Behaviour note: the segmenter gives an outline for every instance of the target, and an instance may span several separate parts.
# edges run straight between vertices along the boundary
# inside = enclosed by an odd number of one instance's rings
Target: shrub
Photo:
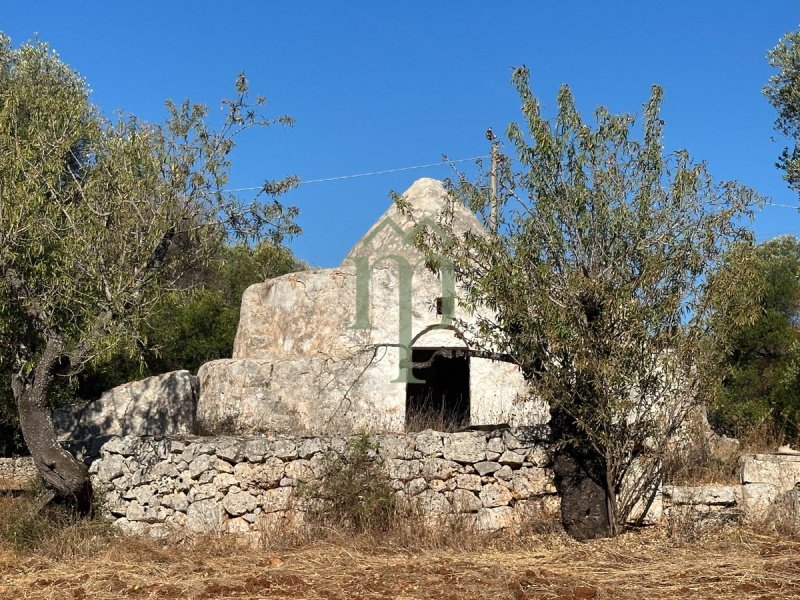
[[[343,454],[331,453],[326,457],[322,475],[318,482],[307,484],[300,488],[300,495],[310,503],[309,515],[318,523],[360,532],[374,530],[384,531],[389,528],[394,511],[394,494],[384,470],[384,461],[378,455],[379,444],[375,442],[369,434],[363,433],[347,441]]]

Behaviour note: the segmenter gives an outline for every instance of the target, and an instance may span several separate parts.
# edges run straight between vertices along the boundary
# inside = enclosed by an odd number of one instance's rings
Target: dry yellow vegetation
[[[400,526],[381,534],[345,535],[329,530],[301,539],[295,536],[275,537],[256,547],[231,538],[204,538],[178,542],[116,537],[100,524],[85,523],[3,527],[0,533],[0,599],[109,599],[113,598],[214,599],[220,598],[401,599],[423,598],[457,600],[476,598],[510,599],[603,598],[786,598],[800,596],[800,542],[776,532],[739,527],[697,537],[688,537],[660,528],[628,533],[616,539],[578,543],[557,532],[528,533],[524,535],[484,537],[452,530],[435,534]],[[1,515],[19,514],[18,501],[0,500]]]

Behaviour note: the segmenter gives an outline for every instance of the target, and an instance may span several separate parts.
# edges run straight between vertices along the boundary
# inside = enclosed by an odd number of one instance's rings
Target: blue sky
[[[687,148],[696,159],[706,159],[717,180],[737,179],[770,196],[775,203],[797,205],[797,196],[787,189],[774,163],[784,144],[773,131],[774,112],[760,92],[771,72],[764,56],[784,32],[800,26],[800,4],[797,0],[705,2],[677,0],[667,3],[621,2],[360,2],[198,2],[4,2],[0,26],[17,44],[37,34],[89,80],[95,102],[108,112],[121,108],[147,119],[162,119],[164,98],[189,98],[215,106],[230,91],[237,72],[245,70],[255,92],[266,95],[271,112],[292,114],[297,120],[295,128],[255,132],[242,141],[234,157],[233,187],[251,186],[291,173],[308,180],[438,162],[443,154],[455,159],[487,154],[486,127],[502,132],[518,115],[519,102],[509,82],[512,66],[526,64],[531,70],[534,91],[552,113],[557,87],[568,82],[586,114],[601,103],[615,112],[639,112],[653,82],[665,87],[666,148]],[[447,166],[303,186],[284,199],[300,207],[304,234],[291,243],[296,253],[316,266],[333,266],[389,205],[389,191],[403,191],[417,176],[444,177],[451,174]],[[765,207],[753,225],[759,240],[783,233],[800,234],[800,214],[789,208]]]

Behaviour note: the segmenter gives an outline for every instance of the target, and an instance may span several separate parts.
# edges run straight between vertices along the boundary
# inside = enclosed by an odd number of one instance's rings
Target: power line
[[[299,185],[327,182],[341,180],[393,173],[452,164],[489,158],[489,156],[478,156],[474,157],[440,161],[440,162],[388,169],[370,172],[308,180],[301,180]],[[265,186],[255,186],[227,189],[223,192],[232,192],[261,190]]]

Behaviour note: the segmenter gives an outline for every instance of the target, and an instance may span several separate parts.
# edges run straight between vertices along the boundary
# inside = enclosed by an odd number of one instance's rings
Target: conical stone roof
[[[394,202],[368,231],[353,247],[343,260],[343,266],[350,264],[357,257],[380,257],[399,256],[413,261],[420,257],[420,252],[414,247],[413,237],[420,227],[427,226],[435,228],[448,203],[448,192],[441,181],[429,178],[422,178],[417,180],[403,193],[403,197],[409,205],[410,211],[402,213]],[[473,213],[461,203],[455,203],[453,210],[453,220],[452,225],[454,233],[461,234],[468,231],[481,232],[486,231]]]

